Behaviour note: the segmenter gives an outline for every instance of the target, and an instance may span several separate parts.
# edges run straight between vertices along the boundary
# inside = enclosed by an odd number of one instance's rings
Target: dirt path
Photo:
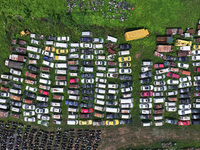
[[[200,131],[198,130],[199,131],[192,130],[188,128],[174,128],[168,129],[152,127],[153,128],[144,128],[138,127],[140,128],[132,127],[120,127],[118,128],[110,128],[103,130],[102,131],[102,141],[99,148],[101,150],[114,150],[128,146],[134,147],[137,146],[141,146],[151,144],[155,142],[160,142],[169,140],[173,141],[180,140],[193,140],[200,141]]]

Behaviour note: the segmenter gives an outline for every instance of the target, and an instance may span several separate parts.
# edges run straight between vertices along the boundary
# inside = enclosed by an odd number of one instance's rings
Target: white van
[[[113,72],[111,73],[118,72],[118,69],[116,68],[108,68],[108,72]]]
[[[119,51],[118,54],[119,56],[130,55],[130,51],[128,50],[124,50],[126,51]]]
[[[129,98],[125,99],[120,98],[120,103],[122,104],[126,103],[130,103],[131,104],[132,103],[133,105],[133,98]]]
[[[101,94],[105,94],[106,92],[106,90],[97,88],[96,87],[95,92]]]
[[[99,71],[106,71],[106,67],[98,66],[95,68]]]
[[[183,46],[179,48],[181,49],[179,50],[184,51],[190,51],[191,50],[191,46]]]
[[[67,63],[55,63],[55,68],[67,68]]]
[[[48,66],[52,68],[54,68],[54,63],[43,60],[42,64]]]
[[[93,44],[93,49],[102,49],[103,48],[103,44]]]
[[[4,99],[0,98],[0,103],[5,103],[3,104],[8,103],[8,99]]]
[[[104,107],[102,106],[95,105],[94,108],[94,110],[97,110],[102,112],[103,110],[104,112]]]
[[[69,46],[72,47],[80,47],[80,44],[78,43],[70,43]]]
[[[105,95],[96,94],[95,97],[98,99],[105,99]]]
[[[107,36],[106,40],[109,41],[116,43],[117,42],[117,38],[107,35]]]
[[[106,77],[106,74],[105,73],[101,73],[97,72],[96,75],[98,77]]]
[[[76,114],[69,114],[68,117],[68,119],[77,119],[78,117],[78,115]]]
[[[3,79],[8,79],[8,80],[12,79],[12,75],[8,75],[2,74],[1,77]]]
[[[68,112],[78,112],[78,108],[70,107],[68,107]]]
[[[162,121],[154,121],[154,125],[157,126],[163,126],[164,124],[164,122]]]
[[[113,90],[109,89],[108,92],[110,94],[118,94],[119,91],[117,90],[111,89]]]
[[[131,119],[131,114],[122,114],[121,117],[123,119]]]
[[[0,109],[8,109],[10,107],[8,105],[4,105],[0,104]]]
[[[54,47],[63,48],[67,48],[68,47],[67,43],[63,43],[58,42],[54,43]]]
[[[65,88],[64,87],[62,88],[51,88],[51,92],[54,93],[64,93]]]
[[[99,55],[95,57],[99,60],[105,60],[105,56],[99,56]]]
[[[85,37],[89,37],[93,36],[93,33],[89,31],[84,31],[83,33],[82,31],[82,36]]]
[[[154,115],[153,119],[154,117],[154,120],[162,120],[163,119],[163,115]]]
[[[55,69],[55,73],[58,74],[62,74],[66,75],[67,74],[67,70],[65,70]]]
[[[120,109],[118,108],[106,107],[105,110],[106,112],[111,113],[119,113]]]
[[[118,84],[108,84],[108,88],[113,89],[117,89],[118,88]]]
[[[88,72],[94,72],[94,67],[81,67],[81,71]]]
[[[51,83],[51,81],[46,79],[41,79],[40,78],[39,83],[50,85]]]
[[[44,96],[38,96],[37,95],[36,100],[46,102],[48,102],[49,98]]]
[[[36,47],[31,46],[27,46],[27,51],[29,51],[37,53],[41,53],[41,49],[40,49]]]
[[[21,112],[21,108],[19,108],[11,106],[11,111],[16,112]]]
[[[45,41],[44,45],[45,43],[45,45],[49,45],[53,46],[54,45],[54,41]]]
[[[96,87],[101,88],[106,88],[106,84],[96,83]]]
[[[144,121],[146,122],[142,122],[142,126],[145,126],[143,127],[147,126],[151,126],[152,124],[152,122],[150,121]]]
[[[78,125],[78,120],[67,120],[67,125]]]
[[[165,97],[156,97],[158,98],[154,98],[154,103],[164,103],[165,101]]]
[[[95,103],[100,105],[104,105],[106,103],[104,102],[106,101],[102,100],[95,99]]]
[[[71,95],[69,95],[69,99],[72,100],[79,100],[81,98],[79,96]]]

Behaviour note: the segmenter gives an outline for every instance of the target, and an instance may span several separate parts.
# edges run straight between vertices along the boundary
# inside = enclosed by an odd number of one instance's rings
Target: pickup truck
[[[24,56],[13,54],[12,53],[9,57],[10,60],[22,62],[26,62],[26,57]]]
[[[33,85],[37,83],[37,81],[33,81],[33,80],[26,79],[25,82],[25,83]]]
[[[37,75],[29,72],[27,70],[25,73],[25,77],[26,76],[33,78],[37,78]]]
[[[10,60],[5,60],[5,65],[10,68],[21,69],[23,69],[24,63],[12,61]]]
[[[191,56],[192,54],[192,52],[190,51],[177,51],[177,56],[180,57]]]
[[[178,35],[183,34],[183,29],[179,28],[168,28],[170,29],[166,29],[166,35],[175,35],[180,34]]]
[[[15,95],[11,94],[10,97],[10,98],[14,100],[21,101],[22,99],[22,97],[20,96]]]
[[[10,46],[9,51],[10,51],[22,54],[26,54],[26,48],[21,47],[17,47],[15,48],[12,46]]]
[[[23,40],[19,40],[13,39],[12,42],[13,46],[14,45],[18,44],[22,46],[26,46],[26,44],[27,42]]]
[[[157,52],[172,52],[173,50],[173,46],[171,45],[158,45],[156,49]]]
[[[156,40],[157,44],[164,44],[173,43],[173,37],[169,36],[163,37],[165,36],[161,37],[157,37]]]

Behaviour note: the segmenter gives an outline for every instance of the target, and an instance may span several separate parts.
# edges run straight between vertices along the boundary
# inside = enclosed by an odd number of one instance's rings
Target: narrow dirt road
[[[200,141],[200,130],[195,131],[195,130],[188,128],[183,128],[173,127],[169,129],[170,128],[157,128],[159,127],[146,128],[138,127],[140,128],[134,127],[120,127],[118,128],[109,128],[102,130],[102,141],[99,148],[101,150],[115,150],[119,148],[123,148],[129,146],[134,147],[139,146],[143,146],[151,144],[155,142],[169,141],[184,140],[191,140]]]

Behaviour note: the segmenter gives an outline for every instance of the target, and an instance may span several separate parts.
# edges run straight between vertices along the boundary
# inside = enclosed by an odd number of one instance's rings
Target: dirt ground
[[[185,140],[191,140],[200,141],[200,130],[196,131],[188,128],[178,128],[180,129],[175,128],[167,129],[155,127],[150,128],[146,128],[138,127],[140,128],[132,127],[121,127],[117,128],[109,128],[102,130],[102,141],[99,148],[101,150],[115,150],[120,148],[131,147],[145,146],[146,145],[152,144],[156,142],[170,141]]]

